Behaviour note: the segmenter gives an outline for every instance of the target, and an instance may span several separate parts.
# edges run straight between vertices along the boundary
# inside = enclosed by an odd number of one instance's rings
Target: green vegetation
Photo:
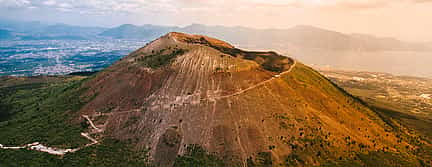
[[[381,167],[390,166],[402,166],[407,167],[422,166],[416,159],[405,155],[388,152],[377,151],[377,152],[364,153],[358,154],[353,157],[346,159],[342,159],[344,158],[334,161],[330,161],[322,164],[321,166],[330,167],[352,167],[373,166],[377,166]]]
[[[242,52],[243,55],[245,59],[256,61],[257,63],[261,64],[262,67],[267,70],[280,73],[281,71],[282,73],[285,69],[285,65],[288,65],[288,63],[292,63],[294,61],[290,59],[290,58],[279,55],[276,53],[271,51],[269,52]],[[283,62],[286,61],[288,61],[287,62]],[[289,61],[286,60],[291,60]]]
[[[135,166],[139,167],[146,166],[151,163],[148,159],[148,150],[134,150],[131,146],[131,144],[108,138],[104,140],[100,144],[88,147],[75,153],[66,154],[62,157],[51,155],[46,153],[29,150],[0,150],[0,163],[3,166],[45,166],[49,167],[66,166],[111,166],[115,167],[122,166]]]
[[[17,90],[30,90],[42,87],[43,85],[44,87],[44,83],[35,83],[33,84],[24,84],[13,86],[0,88],[0,122],[8,120],[16,111],[17,113],[16,108],[14,111],[14,101],[8,97],[15,93],[16,93]]]
[[[411,145],[402,144],[387,147],[381,151],[371,152],[362,140],[357,140],[355,135],[349,134],[336,137],[345,139],[336,145],[344,148],[335,149],[335,142],[329,139],[330,132],[323,132],[319,126],[312,127],[302,126],[307,124],[311,117],[298,117],[286,114],[272,114],[271,117],[279,128],[293,133],[280,134],[268,137],[271,142],[279,140],[279,143],[266,143],[265,147],[270,152],[261,152],[247,159],[247,166],[273,166],[272,155],[285,148],[291,148],[290,154],[284,157],[281,165],[292,166],[311,166],[319,164],[323,166],[424,166],[431,163],[432,148],[423,139],[415,135],[407,134],[407,130],[402,127],[394,117],[402,117],[389,110],[377,107],[368,108],[363,101],[352,96],[309,67],[299,64],[290,75],[285,75],[281,77],[292,86],[299,91],[310,91],[311,97],[306,101],[312,101],[322,92],[341,104],[338,108],[346,105],[370,114],[372,118],[386,126],[386,132],[395,133],[399,143],[407,142]],[[45,145],[63,148],[71,148],[81,146],[90,142],[78,134],[89,127],[87,122],[75,119],[80,116],[77,112],[84,104],[93,98],[82,96],[85,89],[81,88],[84,80],[67,80],[57,83],[29,83],[0,87],[0,143],[9,146],[21,145],[38,141]],[[106,137],[101,143],[61,157],[35,151],[25,150],[0,150],[0,164],[6,166],[144,166],[151,163],[148,159],[148,149],[140,150],[132,146],[137,143],[120,141]],[[226,166],[224,159],[230,161],[234,157],[227,157],[223,159],[205,150],[200,145],[189,145],[184,155],[176,158],[173,166]],[[167,54],[168,50],[161,50],[136,60],[151,68],[158,68],[168,63],[178,55],[185,54],[183,50],[175,50]],[[164,136],[163,141],[166,145],[173,147],[180,143],[180,136],[173,130],[172,134]],[[137,116],[131,116],[122,127],[126,127],[136,124],[141,118]],[[259,55],[248,59],[261,62],[263,57]],[[114,106],[106,105],[107,112],[112,110]],[[394,147],[397,152],[389,152],[389,147]],[[216,72],[223,69],[216,67]],[[163,119],[156,119],[160,124]],[[345,124],[350,121],[341,121]],[[141,111],[146,113],[146,108]],[[308,104],[313,107],[313,103]],[[177,129],[176,125],[172,129]]]
[[[430,88],[427,84],[417,79],[399,77],[386,74],[384,75],[378,75],[379,79],[374,78],[364,82],[360,82],[349,80],[331,79],[354,95],[357,100],[361,101],[373,111],[385,123],[386,131],[396,134],[398,144],[406,142],[410,144],[410,146],[405,145],[397,146],[397,148],[417,157],[422,164],[432,164],[432,134],[431,125],[432,121],[430,118],[429,112],[432,108],[425,106],[423,107],[424,102],[417,100],[411,100],[409,96],[427,92]],[[339,75],[350,78],[350,77],[359,76],[366,78],[370,77],[370,74],[366,74],[349,72],[335,72]],[[393,96],[391,92],[398,92],[399,95]],[[415,110],[420,109],[421,113],[411,112]],[[394,80],[389,83],[387,78],[391,78]],[[387,82],[382,82],[383,79]]]
[[[297,63],[296,67],[291,71],[290,75],[286,75],[286,77],[282,77],[287,81],[294,80],[301,82],[300,83],[306,84],[304,86],[310,85],[319,88],[327,93],[336,97],[341,97],[343,94],[340,93],[340,91],[336,85],[334,85],[323,76],[311,68],[304,65],[300,63]]]
[[[0,121],[0,144],[7,146],[19,146],[30,143],[36,142],[40,142],[47,146],[63,148],[73,148],[80,147],[90,142],[79,134],[89,125],[85,122],[76,122],[72,120],[79,117],[76,112],[92,97],[83,97],[82,92],[86,90],[82,88],[82,84],[85,80],[73,80],[60,82],[30,83],[19,83],[16,85],[0,88],[0,108],[2,108],[1,113],[8,116]],[[67,154],[61,157],[38,151],[21,149],[19,150],[8,150],[0,149],[0,162],[1,166],[142,166],[149,164],[147,150],[135,150],[131,144],[108,138],[105,138],[100,144],[85,148],[77,152]]]
[[[169,52],[168,50],[164,49],[163,49],[155,53],[154,50],[151,55],[143,56],[136,59],[137,61],[145,66],[152,68],[158,68],[164,65],[168,64],[176,57],[185,53],[187,51],[183,49],[175,49],[169,53],[167,54],[164,52]]]
[[[252,60],[256,62],[261,65],[264,69],[275,72],[279,72],[279,73],[285,70],[285,66],[294,61],[289,59],[290,58],[279,55],[275,52],[272,51],[268,52],[251,52],[245,51],[235,48],[227,47],[218,45],[214,45],[203,37],[198,39],[188,38],[185,42],[204,45],[210,47],[219,51],[223,53],[234,57],[241,56],[246,59],[248,60]],[[290,60],[291,61],[286,61],[286,60]],[[221,57],[223,57],[222,54]]]
[[[75,147],[87,143],[87,139],[80,136],[80,132],[84,129],[80,125],[71,121],[72,115],[82,107],[89,98],[80,98],[80,93],[85,90],[80,88],[82,80],[59,83],[52,83],[29,85],[19,85],[2,88],[0,90],[2,96],[0,103],[1,108],[8,108],[1,113],[6,113],[9,117],[0,123],[0,143],[4,145],[21,145],[36,142],[40,142],[51,146],[70,147]]]
[[[210,153],[209,153],[200,146],[198,145],[188,145],[187,148],[185,155],[177,157],[173,166],[176,167],[186,167],[184,166],[191,167],[204,167],[202,166],[211,167],[221,167],[225,166],[225,165],[222,160],[217,157],[217,156]]]
[[[272,157],[271,152],[261,152],[254,158],[256,159],[248,158],[247,161],[247,166],[250,167],[269,167],[273,166]]]
[[[324,71],[323,73],[333,76],[331,79],[350,93],[360,98],[368,104],[381,116],[385,116],[394,119],[402,125],[411,129],[414,129],[431,142],[432,140],[432,131],[430,127],[432,123],[432,103],[426,100],[422,100],[416,97],[421,94],[432,90],[431,88],[432,80],[421,78],[394,76],[389,74],[379,73],[339,71]],[[361,77],[365,79],[365,81],[354,81],[346,78],[352,78],[355,77]]]
[[[138,123],[139,119],[140,121],[140,117],[136,116],[131,116],[126,122],[123,126],[123,128],[125,128],[135,124]]]
[[[289,59],[289,58],[284,57],[276,54],[276,55],[267,56],[265,57],[265,61],[262,65],[264,69],[275,72],[279,72],[279,73],[284,71],[286,63],[283,63],[284,60]]]
[[[282,77],[287,82],[296,88],[307,91],[311,91],[310,94],[315,93],[311,87],[320,89],[344,107],[349,106],[369,116],[369,118],[385,128],[386,132],[390,132],[396,135],[399,143],[407,142],[411,145],[406,147],[404,144],[392,146],[398,151],[394,152],[387,146],[383,150],[376,152],[368,152],[370,146],[355,140],[349,136],[345,136],[345,143],[347,148],[354,150],[349,153],[339,150],[332,149],[332,143],[328,141],[326,134],[317,134],[313,136],[306,131],[297,138],[292,139],[284,138],[284,143],[290,144],[296,141],[297,143],[292,145],[293,152],[287,157],[285,162],[287,166],[307,166],[315,164],[321,164],[333,166],[375,166],[375,164],[380,164],[377,166],[395,166],[402,163],[402,166],[420,166],[420,164],[431,164],[432,150],[429,143],[424,143],[425,140],[406,129],[398,123],[394,117],[399,117],[392,112],[377,108],[350,94],[312,69],[299,63],[298,63],[291,73]],[[281,120],[285,117],[277,116],[275,118]],[[280,127],[285,127],[283,123],[280,123]],[[362,117],[358,119],[364,120]],[[314,97],[308,97],[313,99]],[[393,115],[388,114],[393,113]]]
[[[80,76],[91,76],[97,73],[99,71],[90,71],[92,72],[88,71],[83,71],[79,72],[73,72],[67,75]]]
[[[220,72],[223,71],[223,68],[219,67],[216,67],[215,70],[216,72]]]
[[[398,120],[408,116],[403,113],[391,110],[392,109],[381,108],[376,106],[372,106],[373,110],[377,112],[381,119],[383,119],[391,128],[392,132],[396,133],[398,138],[399,142],[405,141],[416,147],[414,148],[407,147],[405,148],[400,148],[406,150],[411,153],[419,157],[419,160],[423,163],[428,164],[432,164],[432,148],[431,143],[429,136],[423,137],[415,134],[418,132],[413,130],[405,127],[400,124],[401,122],[403,123],[405,122]],[[414,118],[410,118],[416,120],[415,123],[422,121]],[[421,127],[421,125],[416,125],[413,127]]]
[[[319,134],[302,134],[302,136],[296,137],[294,136],[290,138],[282,137],[281,138],[282,141],[290,147],[291,145],[292,153],[286,157],[285,157],[284,161],[284,165],[289,166],[309,166],[317,162],[321,162],[330,159],[335,160],[337,153],[331,150],[331,143],[323,137],[321,137],[326,135],[317,131],[313,133],[321,133]]]
[[[356,109],[361,112],[365,113],[377,123],[381,125],[385,126],[385,122],[383,122],[375,112],[369,108],[367,103],[357,97],[353,96],[337,85],[316,71],[311,68],[304,65],[300,63],[297,63],[296,67],[292,70],[291,75],[287,75],[282,78],[288,82],[292,82],[294,80],[304,84],[303,87],[312,86],[318,88],[327,94],[333,99],[339,103],[348,105]]]

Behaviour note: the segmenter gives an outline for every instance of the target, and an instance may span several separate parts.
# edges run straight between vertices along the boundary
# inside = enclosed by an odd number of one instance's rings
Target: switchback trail
[[[275,79],[279,78],[283,75],[288,73],[292,71],[295,66],[296,66],[297,62],[296,60],[293,60],[293,64],[291,66],[288,70],[278,74],[269,79],[266,80],[247,88],[236,92],[228,95],[219,96],[209,97],[201,99],[202,100],[208,100],[221,99],[239,95],[244,93],[248,91],[263,85]],[[91,116],[109,116],[121,114],[125,114],[134,112],[138,112],[142,111],[143,108],[136,108],[138,109],[133,109],[129,110],[121,111],[106,113],[96,113]]]
[[[50,154],[57,155],[65,155],[66,153],[70,153],[78,151],[82,149],[99,143],[100,142],[89,135],[103,132],[103,129],[97,128],[94,124],[92,120],[86,115],[82,115],[87,121],[90,125],[95,131],[90,133],[81,132],[81,135],[91,141],[91,143],[89,143],[81,147],[75,148],[67,148],[69,149],[50,147],[46,146],[37,142],[32,143],[21,146],[5,146],[1,144],[0,145],[0,149],[11,149],[15,150],[22,149],[34,150],[42,152],[46,152]]]
[[[70,153],[78,151],[82,149],[99,143],[99,141],[92,137],[91,138],[91,134],[96,134],[104,132],[104,128],[98,128],[91,119],[88,115],[82,115],[82,117],[86,119],[93,131],[88,133],[82,131],[80,135],[92,142],[81,147],[75,148],[71,148],[65,149],[45,146],[37,142],[32,143],[21,146],[5,146],[0,143],[0,149],[15,149],[13,150],[23,149],[34,150],[42,152],[46,152],[50,154],[57,155],[65,155],[66,153]],[[201,100],[217,99],[221,99],[239,95],[272,81],[273,80],[278,78],[287,73],[291,72],[294,67],[296,66],[297,62],[295,59],[289,70],[283,72],[276,75],[271,78],[254,85],[250,87],[236,92],[228,95],[211,97],[206,98]],[[111,116],[121,114],[125,114],[129,113],[142,111],[142,107],[137,109],[135,109],[124,111],[119,112],[101,113],[96,113],[90,116],[93,117],[104,116]]]
[[[202,100],[208,100],[221,99],[239,95],[244,93],[248,91],[263,85],[273,80],[281,77],[281,76],[290,72],[293,70],[297,63],[297,61],[295,60],[293,60],[293,64],[291,66],[288,70],[273,76],[272,78],[266,80],[256,84],[252,86],[242,90],[236,92],[228,95],[219,96],[209,97],[201,99]],[[139,108],[137,109],[133,109],[124,111],[120,111],[107,113],[96,113],[92,115],[94,116],[109,116],[121,114],[125,114],[134,112],[138,112],[142,111],[143,108]]]

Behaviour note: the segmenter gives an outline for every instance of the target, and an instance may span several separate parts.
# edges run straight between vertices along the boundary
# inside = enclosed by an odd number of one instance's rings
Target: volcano
[[[86,91],[81,97],[92,97],[90,101],[79,110],[80,115],[85,115],[94,122],[95,128],[103,132],[100,137],[110,137],[132,143],[136,149],[148,149],[150,158],[156,166],[185,166],[191,162],[206,162],[219,163],[228,166],[304,166],[319,165],[334,161],[357,160],[358,155],[370,155],[381,152],[403,152],[412,147],[409,143],[402,141],[380,117],[361,102],[338,87],[313,69],[292,58],[280,55],[274,52],[257,52],[238,49],[226,42],[206,36],[171,32],[149,43],[87,80],[83,85]]]

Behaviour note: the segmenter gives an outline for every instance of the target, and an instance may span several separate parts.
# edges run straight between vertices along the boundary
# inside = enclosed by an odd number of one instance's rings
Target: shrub
[[[185,167],[183,166],[196,167],[206,166],[215,167],[221,167],[225,166],[225,165],[222,160],[217,157],[217,156],[210,153],[209,153],[200,146],[198,145],[188,145],[186,149],[186,151],[185,155],[177,157],[173,166],[176,167]]]
[[[137,61],[145,66],[152,68],[158,68],[164,65],[168,64],[175,58],[179,55],[183,55],[186,51],[183,49],[176,49],[172,51],[172,52],[168,54],[164,54],[165,50],[163,49],[156,53],[152,53],[151,55],[144,56],[136,59]]]

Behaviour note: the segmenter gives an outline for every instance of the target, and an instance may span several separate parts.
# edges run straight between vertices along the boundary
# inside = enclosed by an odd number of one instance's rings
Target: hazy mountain
[[[429,66],[428,62],[432,61],[430,54],[432,50],[432,44],[428,43],[414,43],[401,41],[393,38],[385,38],[362,34],[346,34],[310,26],[297,26],[286,29],[257,29],[242,27],[210,26],[198,24],[194,24],[184,27],[177,27],[150,25],[146,25],[138,26],[129,24],[111,28],[87,27],[73,26],[61,24],[53,25],[45,24],[38,22],[22,22],[6,21],[0,20],[0,29],[8,30],[16,37],[13,39],[36,40],[53,40],[57,39],[96,40],[108,38],[130,40],[149,41],[171,31],[183,32],[195,34],[203,34],[218,38],[225,39],[234,45],[242,48],[256,50],[275,50],[299,59],[308,64],[322,65],[345,69],[374,71],[381,72],[387,72],[400,75],[411,75],[427,77],[431,77],[432,70]]]
[[[84,36],[82,37],[91,36],[95,36],[99,33],[105,30],[105,28],[95,27],[88,27],[74,26],[63,24],[57,24],[53,25],[50,25],[46,27],[42,30],[37,31],[34,33],[43,34],[61,35],[78,36]]]
[[[230,27],[195,25],[191,25],[180,30],[182,31],[192,33],[206,34],[226,39],[234,43],[245,46],[266,48],[271,49],[289,49],[290,47],[294,47],[308,49],[312,48],[317,49],[337,50],[341,51],[348,50],[361,50],[365,51],[386,50],[417,50],[426,49],[423,45],[404,42],[391,38],[380,38],[368,35],[361,35],[357,34],[353,35],[345,34],[310,26],[297,26],[287,29],[253,29],[241,27]]]
[[[11,31],[24,33],[25,32],[31,32],[38,31],[42,29],[48,25],[37,21],[18,21],[6,19],[0,19],[0,28],[9,30]]]
[[[305,49],[320,49],[346,51],[355,50],[369,51],[390,50],[423,50],[428,49],[425,45],[400,41],[392,38],[380,38],[369,35],[355,34],[345,34],[310,26],[297,26],[287,29],[255,29],[242,27],[209,26],[197,24],[193,24],[185,27],[174,27],[154,26],[148,25],[142,26],[124,25],[108,30],[100,35],[116,38],[133,38],[146,39],[153,38],[169,31],[176,31],[197,34],[204,34],[225,39],[237,45],[251,48],[284,49],[289,49],[293,47]]]
[[[109,29],[99,34],[101,36],[116,38],[131,39],[140,39],[147,40],[156,38],[159,36],[168,32],[176,29],[176,27],[169,27],[161,26],[149,25],[137,26],[129,24],[125,24],[111,29]]]
[[[286,29],[257,29],[242,27],[208,26],[198,24],[194,24],[184,27],[148,25],[136,26],[138,25],[127,24],[112,28],[74,26],[63,24],[57,24],[53,25],[37,22],[14,21],[5,19],[0,19],[0,29],[18,33],[22,39],[94,39],[107,37],[121,39],[135,39],[150,40],[169,32],[174,31],[198,34],[204,34],[224,39],[238,46],[250,48],[275,49],[283,50],[295,48],[304,49],[320,49],[344,51],[360,50],[365,51],[400,50],[421,50],[432,49],[425,44],[408,43],[391,38],[380,38],[369,35],[357,34],[345,34],[310,26],[297,26]]]
[[[371,35],[361,34],[351,34],[351,36],[357,40],[357,42],[363,45],[371,50],[396,50],[393,48],[397,48],[400,50],[428,50],[427,44],[423,43],[414,43],[404,42],[394,38],[388,37],[376,37]]]
[[[54,25],[37,22],[13,21],[4,19],[0,19],[0,28],[5,29],[9,31],[14,32],[18,34],[17,36],[23,39],[30,39],[34,40],[45,39],[91,39],[97,38],[97,34],[102,32],[107,28],[95,27],[89,27],[75,26],[63,24],[54,24]]]

